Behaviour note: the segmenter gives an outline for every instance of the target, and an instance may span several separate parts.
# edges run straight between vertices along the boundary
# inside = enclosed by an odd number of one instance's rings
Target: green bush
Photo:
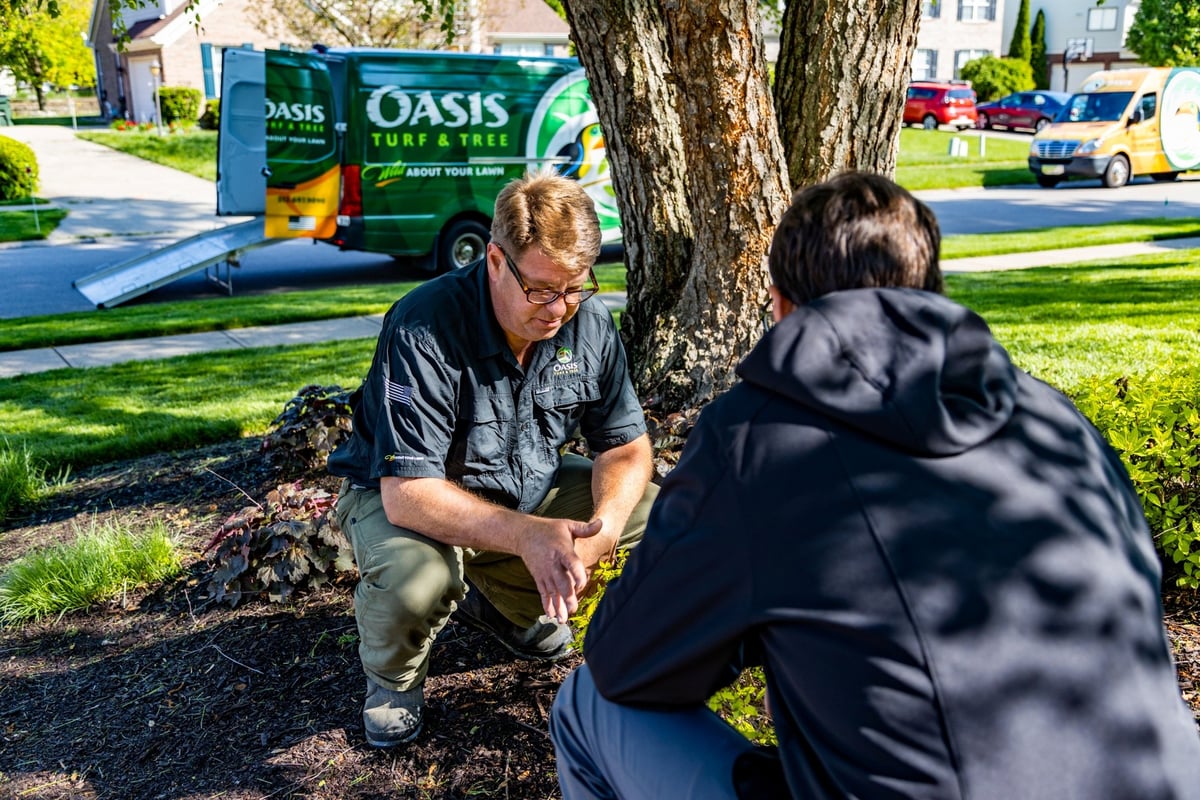
[[[220,102],[219,98],[210,98],[205,101],[204,111],[199,120],[199,127],[205,130],[218,130],[220,114]]]
[[[17,200],[33,197],[38,183],[38,165],[34,152],[26,144],[0,135],[0,200]]]
[[[1164,573],[1179,585],[1200,590],[1200,490],[1200,371],[1174,370],[1169,363],[1153,376],[1122,377],[1116,380],[1097,378],[1080,386],[1074,399],[1078,407],[1098,428],[1126,464],[1164,563]]]
[[[960,70],[961,78],[970,81],[979,101],[990,101],[1013,93],[1033,89],[1035,84],[1030,63],[1024,60],[986,56],[967,62]]]
[[[201,93],[199,89],[188,87],[172,87],[164,86],[159,88],[159,99],[163,122],[167,124],[174,122],[180,122],[186,125],[194,122],[199,118],[201,99]]]

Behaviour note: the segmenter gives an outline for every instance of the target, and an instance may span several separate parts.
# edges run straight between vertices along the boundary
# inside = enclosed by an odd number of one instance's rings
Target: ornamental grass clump
[[[176,545],[163,522],[156,520],[144,531],[136,532],[116,520],[98,524],[94,518],[85,530],[76,529],[77,537],[73,542],[35,550],[9,565],[0,576],[0,625],[13,626],[88,609],[132,591],[152,586],[179,573],[182,564]]]
[[[39,504],[50,490],[43,465],[35,459],[28,447],[23,444],[14,446],[6,440],[0,446],[0,521]]]

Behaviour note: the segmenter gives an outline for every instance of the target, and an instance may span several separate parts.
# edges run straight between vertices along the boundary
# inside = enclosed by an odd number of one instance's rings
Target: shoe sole
[[[423,728],[423,719],[410,734],[400,739],[372,739],[371,734],[364,731],[364,735],[365,739],[370,746],[379,749],[388,749],[414,741],[419,735]]]

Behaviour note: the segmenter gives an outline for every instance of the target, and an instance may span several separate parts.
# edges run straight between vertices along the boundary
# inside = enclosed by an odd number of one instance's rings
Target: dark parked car
[[[977,104],[978,128],[989,129],[996,127],[1011,128],[1024,128],[1039,131],[1052,122],[1071,95],[1067,93],[1047,91],[1028,91],[1011,94],[996,101]]]

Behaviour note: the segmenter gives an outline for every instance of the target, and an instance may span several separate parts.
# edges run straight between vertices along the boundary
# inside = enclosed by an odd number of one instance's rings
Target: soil
[[[105,607],[0,632],[0,798],[230,798],[553,798],[559,796],[546,720],[556,687],[580,658],[576,655],[551,666],[516,660],[488,637],[452,620],[436,642],[427,685],[427,728],[414,744],[392,751],[377,751],[364,743],[359,714],[364,685],[357,657],[350,583],[344,582],[299,596],[286,606],[253,600],[234,607],[205,603],[207,567],[200,552],[222,521],[280,483],[280,475],[262,458],[255,441],[248,440],[131,461],[83,473],[34,516],[0,529],[0,565],[35,547],[74,537],[79,528],[114,517],[131,526],[162,519],[179,537],[188,559],[184,576],[149,591],[131,591]],[[1200,721],[1200,603],[1194,593],[1166,593],[1166,623],[1174,644],[1183,695]]]

